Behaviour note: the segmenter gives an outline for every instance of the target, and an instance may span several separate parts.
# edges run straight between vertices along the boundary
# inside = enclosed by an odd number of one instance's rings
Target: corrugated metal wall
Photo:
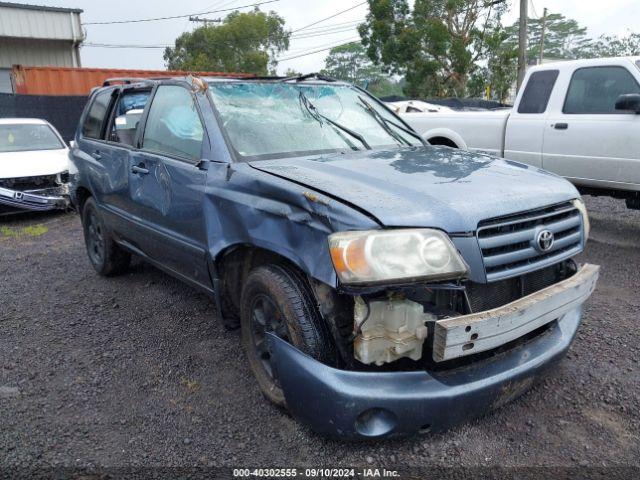
[[[39,66],[53,65],[70,67],[75,66],[74,61],[74,48],[70,42],[21,39],[12,39],[0,38],[0,67],[5,68],[9,68],[17,64]]]
[[[39,10],[35,8],[13,8],[4,4],[0,6],[0,37],[46,39],[71,41],[78,40],[81,35],[80,13],[64,11]]]
[[[27,5],[16,6],[5,2],[0,2],[0,68],[10,68],[16,64],[40,66],[48,65],[81,67],[80,59],[79,46],[83,39],[80,15],[81,10],[52,8]]]
[[[0,93],[13,93],[13,90],[11,76],[11,70],[4,68],[0,68]]]

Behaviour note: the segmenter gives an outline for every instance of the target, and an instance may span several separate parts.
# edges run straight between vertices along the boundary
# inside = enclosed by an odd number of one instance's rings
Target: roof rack
[[[148,78],[124,77],[118,77],[116,78],[112,78],[106,79],[103,83],[104,87],[112,85],[116,83],[126,84],[139,83],[151,83],[156,79]]]

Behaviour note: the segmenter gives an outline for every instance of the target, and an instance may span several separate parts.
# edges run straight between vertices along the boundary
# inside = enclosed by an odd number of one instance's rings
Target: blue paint
[[[267,158],[242,157],[232,143],[209,92],[193,89],[186,80],[168,80],[107,88],[116,100],[121,90],[145,90],[130,97],[144,112],[132,146],[111,142],[107,130],[101,139],[85,138],[79,126],[70,156],[73,164],[72,199],[78,205],[81,191],[92,194],[117,242],[170,273],[216,297],[218,261],[232,247],[247,245],[262,248],[286,258],[314,281],[335,291],[339,288],[328,250],[327,235],[340,231],[406,227],[433,227],[448,233],[470,268],[470,281],[486,282],[482,257],[475,234],[479,221],[557,204],[580,197],[574,187],[563,179],[540,169],[479,154],[426,145],[378,147],[367,150],[352,137],[341,151],[272,155]],[[578,309],[562,318],[550,333],[495,360],[443,377],[426,372],[371,373],[344,371],[321,365],[284,342],[273,340],[274,353],[289,407],[295,415],[321,433],[354,437],[408,433],[427,423],[434,429],[443,428],[487,410],[511,383],[530,378],[559,358],[571,341],[580,320]],[[204,136],[199,158],[184,158],[143,148],[142,137],[157,90],[164,85],[179,86],[189,91],[203,126],[202,132],[189,126],[189,112],[185,110],[168,124],[167,135]],[[410,128],[372,97],[359,90],[355,91],[402,128]],[[235,81],[235,98],[256,94],[252,83]],[[316,89],[313,102],[332,97],[330,84]],[[314,130],[332,128],[325,123],[313,126],[303,113],[298,121]],[[379,140],[384,134],[384,128],[377,133]],[[370,119],[372,129],[378,120]]]

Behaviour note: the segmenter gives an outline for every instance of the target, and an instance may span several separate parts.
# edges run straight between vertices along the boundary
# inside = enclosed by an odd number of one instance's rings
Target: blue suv
[[[321,434],[354,438],[376,438],[443,429],[497,407],[525,392],[540,372],[557,362],[568,348],[579,325],[582,305],[596,286],[598,266],[576,264],[571,258],[583,250],[589,231],[588,215],[578,193],[568,181],[538,168],[450,148],[430,146],[379,100],[351,85],[315,74],[292,78],[223,78],[119,79],[93,91],[81,120],[72,149],[72,201],[81,215],[89,260],[100,275],[114,275],[125,271],[133,254],[210,295],[225,326],[240,329],[249,364],[264,395]]]

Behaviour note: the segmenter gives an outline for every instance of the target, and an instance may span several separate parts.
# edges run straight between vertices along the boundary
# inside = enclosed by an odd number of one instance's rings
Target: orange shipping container
[[[65,96],[74,95],[85,96],[89,94],[91,89],[102,85],[105,80],[111,78],[131,77],[137,78],[184,76],[188,75],[203,76],[236,76],[249,77],[254,75],[246,74],[235,74],[216,72],[188,72],[182,71],[148,70],[105,69],[95,68],[42,67],[34,67],[14,65],[12,69],[12,80],[14,87],[14,93],[28,95],[46,95]]]

